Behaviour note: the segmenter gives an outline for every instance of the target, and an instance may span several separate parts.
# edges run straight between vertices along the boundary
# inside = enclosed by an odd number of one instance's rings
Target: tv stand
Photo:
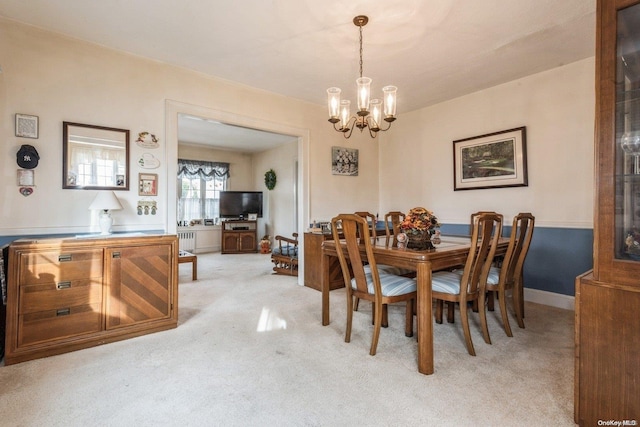
[[[221,254],[240,253],[258,253],[257,242],[257,220],[227,220],[222,223],[221,250]]]

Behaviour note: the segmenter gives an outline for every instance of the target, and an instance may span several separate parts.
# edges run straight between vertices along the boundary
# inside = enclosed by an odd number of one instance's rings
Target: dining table
[[[421,250],[399,246],[395,241],[388,244],[374,244],[373,251],[376,263],[400,267],[416,271],[417,293],[417,301],[416,316],[417,320],[418,370],[421,374],[429,375],[434,373],[433,328],[432,301],[432,272],[458,267],[462,268],[466,261],[471,245],[471,238],[467,236],[441,236],[439,244],[433,244],[434,248]],[[328,240],[322,243],[321,273],[322,277],[322,326],[330,325],[330,273],[331,257],[337,257],[336,245],[345,243]],[[501,237],[496,248],[496,256],[500,256],[505,254],[509,242],[509,238]],[[360,252],[365,253],[364,244]]]

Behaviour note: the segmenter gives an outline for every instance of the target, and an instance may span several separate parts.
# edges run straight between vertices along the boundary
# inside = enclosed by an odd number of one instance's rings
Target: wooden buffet
[[[7,321],[5,361],[7,365],[130,338],[176,327],[178,318],[178,238],[174,235],[140,235],[125,237],[114,236],[106,238],[26,239],[13,242],[10,246],[8,258]]]
[[[319,261],[322,256],[322,245],[324,241],[333,239],[331,233],[317,233],[305,232],[303,237],[304,241],[304,285],[320,291],[322,290],[322,282],[323,276],[322,265]],[[328,269],[330,289],[333,290],[339,288],[344,287],[344,281],[338,258],[335,257],[329,260],[330,265]]]

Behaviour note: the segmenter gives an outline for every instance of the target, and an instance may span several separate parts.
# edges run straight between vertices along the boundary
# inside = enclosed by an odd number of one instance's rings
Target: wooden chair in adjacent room
[[[290,238],[278,235],[274,238],[277,244],[272,251],[271,260],[274,264],[273,271],[277,274],[281,274],[294,276],[298,276],[298,233],[293,233],[292,238]]]
[[[478,299],[481,291],[480,284],[485,281],[491,267],[501,233],[501,217],[494,213],[485,213],[474,216],[470,248],[463,270],[459,272],[443,271],[434,272],[432,276],[432,297],[436,302],[436,323],[442,324],[442,317],[444,301],[448,302],[448,312],[447,321],[453,324],[455,303],[459,305],[462,325],[467,349],[469,354],[475,356],[475,352],[470,333],[468,315],[468,303]]]
[[[485,295],[486,293],[488,309],[493,310],[494,293],[497,297],[499,302],[502,320],[506,335],[512,337],[512,331],[509,323],[506,302],[506,291],[511,289],[514,310],[519,327],[524,328],[522,307],[523,267],[529,248],[534,230],[535,218],[531,213],[520,213],[514,217],[510,235],[509,246],[500,267],[491,267],[485,286],[485,292],[479,299],[479,307],[485,307]],[[485,310],[480,313],[485,341],[491,344],[487,324]]]
[[[383,306],[397,302],[406,302],[405,335],[409,337],[413,335],[413,306],[416,300],[416,280],[379,271],[374,256],[369,227],[365,218],[355,214],[341,214],[331,219],[333,238],[338,243],[342,237],[344,244],[336,244],[336,250],[343,274],[346,289],[347,303],[347,320],[345,338],[345,342],[350,342],[353,315],[354,311],[354,298],[367,300],[373,302],[374,328],[370,350],[370,354],[375,356],[382,322]],[[340,220],[342,224],[341,237],[337,225]],[[365,251],[364,256],[360,252],[363,246]],[[369,270],[365,271],[365,262]]]

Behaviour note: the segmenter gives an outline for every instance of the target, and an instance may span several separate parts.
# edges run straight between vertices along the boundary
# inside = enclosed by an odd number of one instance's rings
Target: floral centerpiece
[[[424,246],[430,246],[428,243],[432,234],[435,232],[436,227],[440,226],[437,218],[432,211],[422,207],[416,207],[409,210],[403,221],[399,226],[400,230],[407,235],[410,244],[415,247]]]

